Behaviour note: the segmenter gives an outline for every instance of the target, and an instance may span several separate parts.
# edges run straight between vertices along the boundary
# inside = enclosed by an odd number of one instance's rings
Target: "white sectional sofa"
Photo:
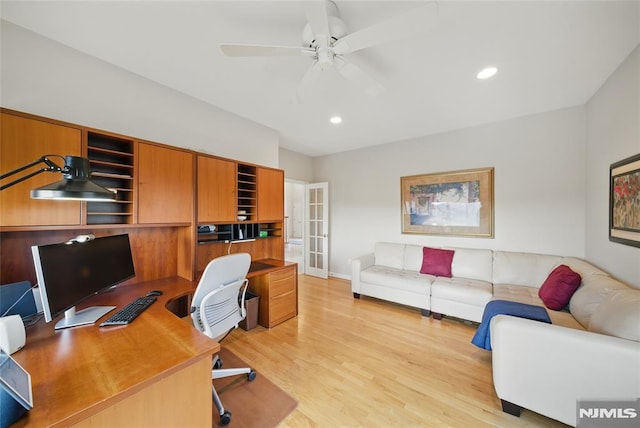
[[[584,260],[571,257],[478,249],[454,248],[450,278],[420,273],[423,259],[422,246],[417,245],[379,242],[375,244],[374,252],[352,260],[351,286],[354,297],[369,296],[419,308],[426,317],[433,312],[435,319],[445,315],[481,323],[484,308],[489,301],[499,299],[544,306],[538,295],[539,288],[558,265],[567,265],[581,277],[581,284],[570,300],[568,307],[561,311],[547,309],[552,324],[500,314],[490,322],[494,386],[505,411],[517,415],[523,407],[573,426],[577,423],[577,400],[630,400],[640,397],[640,290],[628,286]]]

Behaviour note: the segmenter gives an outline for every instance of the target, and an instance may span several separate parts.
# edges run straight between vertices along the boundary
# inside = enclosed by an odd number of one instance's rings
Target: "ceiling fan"
[[[348,61],[347,56],[354,52],[390,41],[408,37],[419,32],[430,29],[437,14],[438,7],[435,1],[351,33],[347,33],[346,25],[338,16],[336,4],[331,0],[307,2],[305,11],[307,22],[302,31],[302,46],[281,46],[273,45],[224,43],[219,46],[224,54],[231,57],[294,56],[305,56],[311,58],[313,62],[299,83],[296,95],[298,101],[308,96],[311,88],[319,73],[333,67],[344,77],[362,88],[367,95],[375,96],[385,91],[385,87],[359,67]]]

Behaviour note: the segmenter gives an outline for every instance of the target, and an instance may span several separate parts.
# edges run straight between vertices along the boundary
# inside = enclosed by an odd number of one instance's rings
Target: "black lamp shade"
[[[98,201],[112,201],[116,199],[116,193],[94,183],[89,178],[89,161],[85,158],[73,156],[66,156],[63,172],[64,179],[54,183],[31,190],[31,198],[38,199],[73,200]]]

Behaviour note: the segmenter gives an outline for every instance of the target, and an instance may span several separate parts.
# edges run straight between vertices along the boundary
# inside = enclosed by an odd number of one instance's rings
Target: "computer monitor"
[[[32,246],[33,257],[45,318],[47,322],[64,312],[66,316],[56,324],[55,328],[59,329],[94,323],[109,311],[113,310],[116,306],[94,306],[75,312],[75,305],[103,290],[111,287],[135,276],[129,238],[126,234],[97,238],[72,240],[65,243]]]

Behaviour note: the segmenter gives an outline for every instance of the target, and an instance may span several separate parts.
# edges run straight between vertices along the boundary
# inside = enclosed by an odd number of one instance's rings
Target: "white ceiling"
[[[282,147],[312,156],[317,156],[462,128],[585,103],[640,41],[640,3],[636,1],[439,1],[436,22],[414,37],[373,47],[351,54],[348,58],[388,88],[382,95],[372,98],[331,69],[316,82],[315,91],[300,104],[292,102],[298,83],[312,62],[307,57],[226,58],[217,46],[221,43],[250,43],[300,46],[302,29],[305,24],[305,1],[91,1],[2,1],[2,18],[59,42],[211,104],[279,131]],[[338,12],[351,33],[399,13],[423,6],[422,1],[336,1]],[[486,65],[496,65],[500,71],[492,80],[478,81],[474,75]],[[337,126],[328,124],[329,116],[339,113],[345,121]]]

